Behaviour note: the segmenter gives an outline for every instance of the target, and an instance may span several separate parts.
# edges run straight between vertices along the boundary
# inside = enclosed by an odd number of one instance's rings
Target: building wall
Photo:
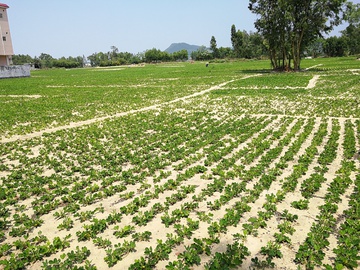
[[[30,69],[31,69],[30,65],[24,65],[20,66],[0,66],[0,79],[5,78],[9,78],[26,77],[30,77]]]
[[[7,9],[2,7],[0,7],[0,56],[8,56],[6,59],[6,65],[9,65],[11,61],[11,56],[14,55],[12,44],[11,36],[10,34],[10,30],[7,13]],[[0,65],[3,65],[3,58],[0,63]]]
[[[0,55],[0,66],[8,66],[12,64],[12,56],[6,56]]]
[[[8,58],[9,57],[5,56],[0,55],[0,66],[4,66],[8,65]]]

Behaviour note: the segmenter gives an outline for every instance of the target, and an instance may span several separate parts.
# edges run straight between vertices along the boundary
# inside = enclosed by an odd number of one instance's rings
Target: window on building
[[[6,37],[4,35],[3,37],[3,41],[6,41]]]
[[[1,12],[0,14],[0,18],[3,18],[3,14]]]

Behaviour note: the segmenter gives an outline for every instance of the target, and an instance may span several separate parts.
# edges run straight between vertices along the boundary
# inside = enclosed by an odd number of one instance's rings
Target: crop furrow
[[[227,227],[230,226],[232,227],[236,225],[239,221],[243,213],[244,213],[250,210],[250,206],[248,209],[246,198],[243,197],[240,202],[234,206],[233,205],[233,209],[226,209],[226,213],[224,217],[220,219],[219,223],[212,223],[210,227],[208,229],[208,234],[210,235],[210,239],[212,239],[212,241],[216,241],[215,243],[218,241],[216,235],[227,232]],[[295,134],[296,133],[302,124],[301,124],[292,129]],[[284,142],[289,142],[289,137],[294,136],[292,135],[290,136],[284,136],[284,139],[283,137]],[[272,178],[265,178],[267,177],[263,178],[266,179],[270,180]],[[220,252],[217,256],[221,256]],[[181,262],[177,261],[178,265]],[[247,233],[243,234],[247,236]],[[269,204],[269,208],[270,206],[272,204]],[[260,178],[260,182],[261,184],[261,180]],[[241,211],[239,212],[236,211]]]
[[[317,215],[317,221],[312,225],[305,241],[300,247],[296,255],[295,262],[302,264],[311,269],[318,265],[320,265],[325,256],[324,249],[330,245],[328,238],[336,225],[336,217],[338,208],[337,203],[341,201],[341,197],[346,191],[352,182],[349,174],[343,175],[341,174],[337,176],[332,176],[330,175],[327,177],[329,185],[325,198],[325,204],[318,207],[320,211],[319,215]],[[328,166],[333,170],[342,172],[341,164],[335,161],[336,155],[338,161],[341,160],[344,150],[340,142],[344,142],[343,130],[336,121],[333,126],[332,132],[323,152],[320,154],[318,161],[320,165]],[[347,166],[343,162],[342,167]],[[325,153],[327,158],[321,154]]]

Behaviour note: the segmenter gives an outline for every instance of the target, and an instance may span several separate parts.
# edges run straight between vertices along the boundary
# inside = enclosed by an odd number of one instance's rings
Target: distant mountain
[[[171,54],[178,51],[184,50],[184,49],[188,51],[189,55],[194,51],[197,51],[201,46],[186,44],[188,43],[172,43],[165,51]]]

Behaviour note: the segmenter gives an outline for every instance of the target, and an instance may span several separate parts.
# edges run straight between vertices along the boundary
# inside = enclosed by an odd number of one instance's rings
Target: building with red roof
[[[0,66],[7,66],[11,64],[12,62],[12,56],[14,55],[11,37],[10,33],[10,29],[8,20],[7,9],[10,7],[6,4],[2,3],[0,3]]]

